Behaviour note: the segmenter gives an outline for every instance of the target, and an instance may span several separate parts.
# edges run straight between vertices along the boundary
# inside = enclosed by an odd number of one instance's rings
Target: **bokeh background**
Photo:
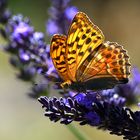
[[[60,140],[76,140],[75,136],[68,130],[66,126],[61,124],[57,123],[50,122],[47,118],[43,116],[43,111],[39,102],[28,97],[26,93],[28,93],[30,89],[31,85],[20,80],[16,79],[16,75],[17,71],[10,65],[8,61],[9,55],[0,50],[0,140]],[[73,0],[71,4],[77,6],[79,10],[85,12],[91,19],[95,24],[99,26],[104,33],[106,40],[117,42],[122,45],[127,49],[130,56],[132,65],[140,67],[140,4],[139,0],[82,0]],[[45,24],[48,17],[47,10],[50,5],[50,0],[40,0],[36,1],[32,0],[9,0],[8,6],[14,14],[18,13],[22,13],[24,16],[28,16],[30,18],[33,25],[37,31],[41,31],[45,33]],[[88,136],[88,140],[96,140],[100,139],[107,140],[109,139],[114,140],[122,140],[122,137],[120,137],[109,135],[109,132],[104,132],[96,129],[89,126],[80,126],[75,123],[76,127],[81,131]],[[49,42],[49,37],[45,39]],[[0,42],[3,43],[1,39],[0,38]]]

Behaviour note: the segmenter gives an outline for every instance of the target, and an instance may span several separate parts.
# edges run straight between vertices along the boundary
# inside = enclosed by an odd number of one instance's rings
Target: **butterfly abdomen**
[[[81,92],[86,93],[86,88],[84,84],[85,83],[79,82],[72,82],[70,86],[69,87],[70,89],[77,92]]]

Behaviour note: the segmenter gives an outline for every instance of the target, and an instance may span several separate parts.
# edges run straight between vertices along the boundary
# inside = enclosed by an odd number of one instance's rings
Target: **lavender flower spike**
[[[111,104],[107,102],[101,101],[97,101],[92,102],[91,106],[89,107],[80,102],[79,102],[75,99],[70,98],[64,99],[66,98],[57,98],[55,97],[51,98],[43,97],[43,96],[38,99],[42,106],[45,110],[45,116],[49,117],[50,120],[56,122],[60,120],[60,123],[64,124],[68,124],[72,122],[72,121],[76,121],[80,122],[80,125],[84,125],[89,124],[87,125],[95,126],[99,129],[108,130],[110,131],[110,134],[114,134],[119,136],[122,135],[124,139],[131,140],[139,140],[140,138],[140,111],[138,111],[134,112],[129,109],[121,107],[116,106],[115,104]]]
[[[50,16],[50,19],[48,21],[46,26],[47,34],[50,36],[54,34],[64,34],[66,35],[68,30],[69,24],[70,26],[71,21],[75,15],[78,11],[78,9],[74,6],[69,6],[70,0],[51,0],[52,4],[52,5],[49,10],[48,12]]]

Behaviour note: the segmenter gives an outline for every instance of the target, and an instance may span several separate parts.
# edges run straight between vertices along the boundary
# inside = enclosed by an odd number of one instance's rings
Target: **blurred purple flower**
[[[33,35],[34,36],[30,39],[33,44],[38,44],[42,45],[44,42],[44,34],[41,32],[34,32]]]
[[[85,119],[87,119],[89,121],[91,126],[98,126],[100,124],[100,120],[101,122],[99,115],[95,112],[92,111],[88,112],[86,115],[85,113],[85,117],[84,115]]]
[[[7,0],[0,0],[0,23],[5,24],[6,24],[11,15],[11,13],[7,8]]]
[[[72,7],[67,7],[65,11],[65,14],[67,18],[71,21],[72,21],[72,20],[78,11],[78,8],[74,6],[70,6]]]
[[[60,78],[54,66],[51,58],[48,58],[46,62],[48,66],[48,70],[46,71],[44,75],[45,75],[45,77],[51,81],[56,82],[60,81]],[[54,86],[57,87],[57,86],[58,85]],[[54,85],[56,84],[55,82]]]
[[[140,73],[137,67],[134,67],[132,70],[132,77],[127,84],[121,85],[117,85],[114,90],[115,90],[116,93],[121,96],[125,98],[126,98],[126,100],[128,104],[132,104],[137,102],[137,95],[140,95]]]
[[[36,73],[36,69],[34,67],[30,66],[27,66],[23,67],[21,70],[20,68],[20,73],[17,75],[18,77],[19,78],[26,81],[33,80],[35,77]]]
[[[51,0],[51,2],[54,7],[63,8],[67,7],[67,6],[71,0]]]
[[[50,36],[51,35],[55,34],[59,32],[59,29],[56,23],[54,23],[56,22],[52,20],[48,20],[46,30],[47,28],[47,32]]]
[[[19,57],[22,62],[28,62],[30,59],[30,53],[29,55],[26,51],[25,53],[22,49],[20,50],[19,51]]]
[[[71,0],[52,0],[51,3],[52,1],[52,6],[49,8],[48,12],[50,16],[49,20],[47,21],[46,28],[47,34],[50,36],[54,34],[64,34],[66,35],[68,31],[69,26],[71,22],[71,21],[76,13],[78,12],[78,10],[75,6],[71,6],[69,5],[70,1]]]
[[[17,40],[21,38],[21,36],[25,38],[30,36],[33,32],[33,27],[29,26],[30,25],[24,22],[20,22],[16,27],[15,25],[14,31],[11,35],[12,38],[13,36],[13,39]]]
[[[105,90],[101,90],[99,93],[102,99],[107,102],[111,104],[115,104],[115,105],[123,107],[125,105],[126,101],[127,100],[123,97],[119,96],[117,92],[113,89],[109,89]]]

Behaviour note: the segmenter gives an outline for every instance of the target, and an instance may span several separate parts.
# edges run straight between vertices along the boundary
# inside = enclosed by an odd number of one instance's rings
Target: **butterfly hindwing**
[[[76,77],[76,72],[79,67],[82,63],[90,54],[90,53],[104,41],[104,36],[102,32],[97,26],[93,24],[87,16],[87,15],[81,12],[77,13],[73,20],[70,28],[68,34],[67,44],[66,51],[66,55],[67,67],[71,78],[75,81],[77,80]]]
[[[123,47],[116,43],[111,42],[107,41],[99,46],[98,49],[92,52],[89,57],[91,58],[87,58],[79,68],[77,71],[80,71],[81,74],[77,75],[80,81],[84,82],[92,80],[96,81],[98,78],[98,82],[104,83],[103,80],[104,78],[104,80],[108,79],[111,85],[112,83],[113,87],[115,84],[124,83],[125,83],[128,81],[128,77],[130,74],[130,67],[129,58],[127,54],[126,50],[123,49]],[[109,84],[108,86],[110,86]]]
[[[60,77],[65,81],[69,79],[66,66],[65,54],[66,48],[66,38],[67,40],[66,36],[57,34],[53,36],[51,43],[50,50],[50,54],[54,65],[57,70],[57,73],[58,71]]]

